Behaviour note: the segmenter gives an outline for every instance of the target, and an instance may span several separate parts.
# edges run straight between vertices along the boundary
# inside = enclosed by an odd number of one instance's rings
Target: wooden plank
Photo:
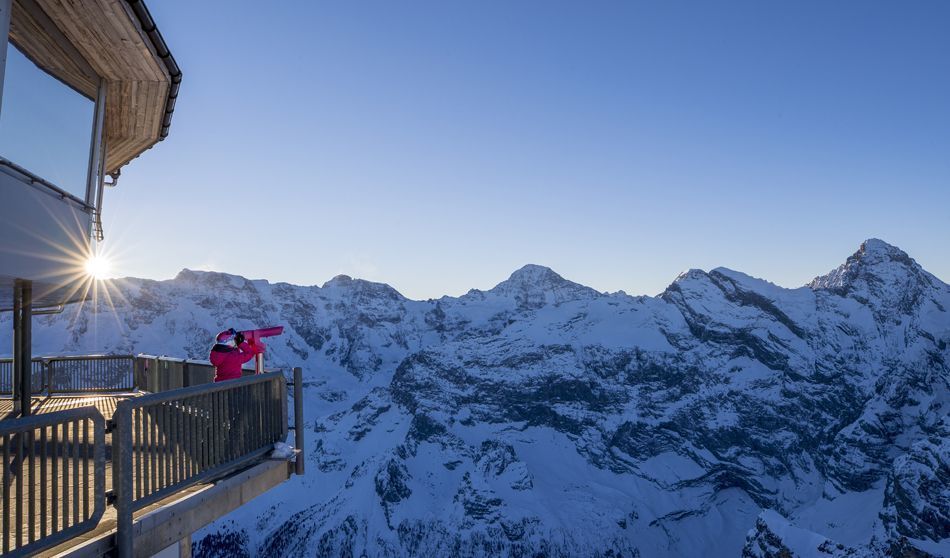
[[[12,4],[10,39],[32,60],[52,75],[91,99],[95,98],[99,77],[80,52],[70,43],[44,11],[32,0],[18,0]]]
[[[86,0],[78,2],[67,0],[37,0],[51,18],[74,44],[101,76],[110,79],[156,81],[167,81],[169,77],[163,63],[150,48],[150,42],[139,28],[137,20],[125,9],[121,0]]]
[[[128,82],[110,82],[107,86],[107,97],[119,97],[122,101],[106,109],[106,140],[108,147],[106,163],[108,168],[114,168],[153,144],[159,136],[162,118],[165,113],[142,109],[162,104],[168,93],[169,84],[161,82],[132,81]]]
[[[86,396],[55,396],[34,397],[31,409],[32,414],[50,413],[57,411],[78,408],[91,405],[96,407],[107,420],[111,418],[115,411],[117,402],[122,399],[137,396],[131,394],[118,394]],[[13,402],[12,398],[1,398],[0,403],[0,416],[8,416],[12,410]]]

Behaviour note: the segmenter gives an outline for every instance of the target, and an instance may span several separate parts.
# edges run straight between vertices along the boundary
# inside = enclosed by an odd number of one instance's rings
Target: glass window
[[[0,110],[0,155],[23,168],[81,199],[85,199],[90,145],[95,107],[95,103],[42,70],[10,43],[8,51]]]

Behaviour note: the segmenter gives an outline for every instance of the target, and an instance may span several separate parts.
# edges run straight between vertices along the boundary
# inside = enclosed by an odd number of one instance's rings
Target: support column
[[[23,417],[30,415],[31,409],[32,383],[32,354],[31,350],[32,334],[32,281],[24,280],[16,280],[14,286],[14,307],[13,312],[14,340],[12,374],[12,378],[14,397],[14,412]]]
[[[21,399],[21,416],[29,416],[31,412],[32,392],[32,319],[33,301],[32,297],[33,289],[32,281],[24,280],[21,285],[20,337],[21,343],[21,387],[20,391]]]
[[[21,296],[22,288],[20,279],[14,280],[13,293],[13,312],[12,316],[13,326],[13,359],[11,373],[11,386],[13,402],[13,412],[15,416],[20,416],[21,412],[21,391],[22,381],[20,376],[22,368],[20,364],[23,357],[21,353],[22,345],[22,331],[20,319],[21,311]]]

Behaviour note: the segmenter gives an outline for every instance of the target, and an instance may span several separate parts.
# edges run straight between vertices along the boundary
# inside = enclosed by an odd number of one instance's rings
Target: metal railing
[[[105,430],[103,417],[93,406],[11,420],[0,421],[0,439],[2,443],[3,467],[2,497],[0,501],[0,513],[3,529],[2,552],[4,556],[26,556],[54,546],[96,527],[105,510]]]
[[[47,388],[50,393],[81,393],[114,391],[119,392],[132,391],[135,387],[133,379],[134,355],[93,355],[91,356],[59,357],[45,359],[47,367]]]
[[[215,371],[214,367],[209,361],[201,360],[173,358],[140,354],[135,356],[133,385],[139,390],[155,393],[214,382]],[[246,368],[242,370],[244,376],[253,375],[256,371],[252,368]]]
[[[82,393],[116,391],[130,391],[135,389],[133,370],[136,357],[129,355],[85,355],[77,356],[37,357],[32,360],[32,393]],[[11,394],[13,390],[13,359],[4,357],[0,362],[0,394]]]
[[[13,358],[0,358],[0,394],[5,395],[13,394]],[[40,393],[46,388],[46,368],[45,363],[42,358],[33,358],[32,363],[31,385],[33,393]]]
[[[213,382],[214,368],[210,362],[139,354],[135,355],[98,355],[37,357],[32,360],[32,393],[95,393],[112,391],[117,392],[139,390],[151,392],[159,392]],[[0,395],[8,395],[13,393],[13,359],[0,357]],[[245,375],[254,373],[253,369],[245,369]]]
[[[195,386],[119,401],[115,415],[113,474],[118,516],[118,548],[131,549],[133,512],[189,486],[212,480],[261,458],[271,451],[275,442],[286,440],[287,433],[287,383],[281,371],[224,382]]]
[[[139,389],[153,393],[214,382],[214,366],[208,361],[193,360],[154,356],[141,354],[136,356],[134,376],[134,384]]]

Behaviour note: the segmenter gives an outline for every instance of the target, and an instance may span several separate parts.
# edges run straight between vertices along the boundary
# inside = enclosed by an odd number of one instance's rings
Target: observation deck
[[[11,556],[154,556],[190,556],[190,534],[305,469],[303,459],[296,459],[303,444],[303,430],[295,430],[296,450],[292,456],[270,457],[275,443],[285,441],[289,431],[302,421],[301,369],[295,369],[289,378],[282,369],[258,374],[249,369],[241,379],[212,384],[213,368],[206,362],[137,355],[100,355],[76,357],[46,357],[33,359],[31,417],[13,418],[13,398],[1,398],[12,391],[12,360],[0,358],[0,443],[3,460],[0,518],[3,528],[0,553]],[[295,421],[289,425],[288,402],[292,396]]]
[[[210,364],[135,354],[32,358],[33,316],[63,312],[66,305],[94,298],[100,281],[90,269],[102,250],[104,191],[116,187],[122,168],[168,135],[183,74],[143,0],[0,0],[0,106],[3,116],[0,135],[0,311],[13,313],[13,358],[0,363],[0,404],[0,525],[0,555],[136,556],[189,555],[191,533],[303,470],[303,459],[270,459],[275,443],[285,441],[289,432],[288,395],[293,388],[295,425],[302,425],[301,371],[295,368],[292,380],[282,371],[264,372],[261,359],[253,376],[214,384]],[[295,430],[296,446],[302,448],[302,430]]]

